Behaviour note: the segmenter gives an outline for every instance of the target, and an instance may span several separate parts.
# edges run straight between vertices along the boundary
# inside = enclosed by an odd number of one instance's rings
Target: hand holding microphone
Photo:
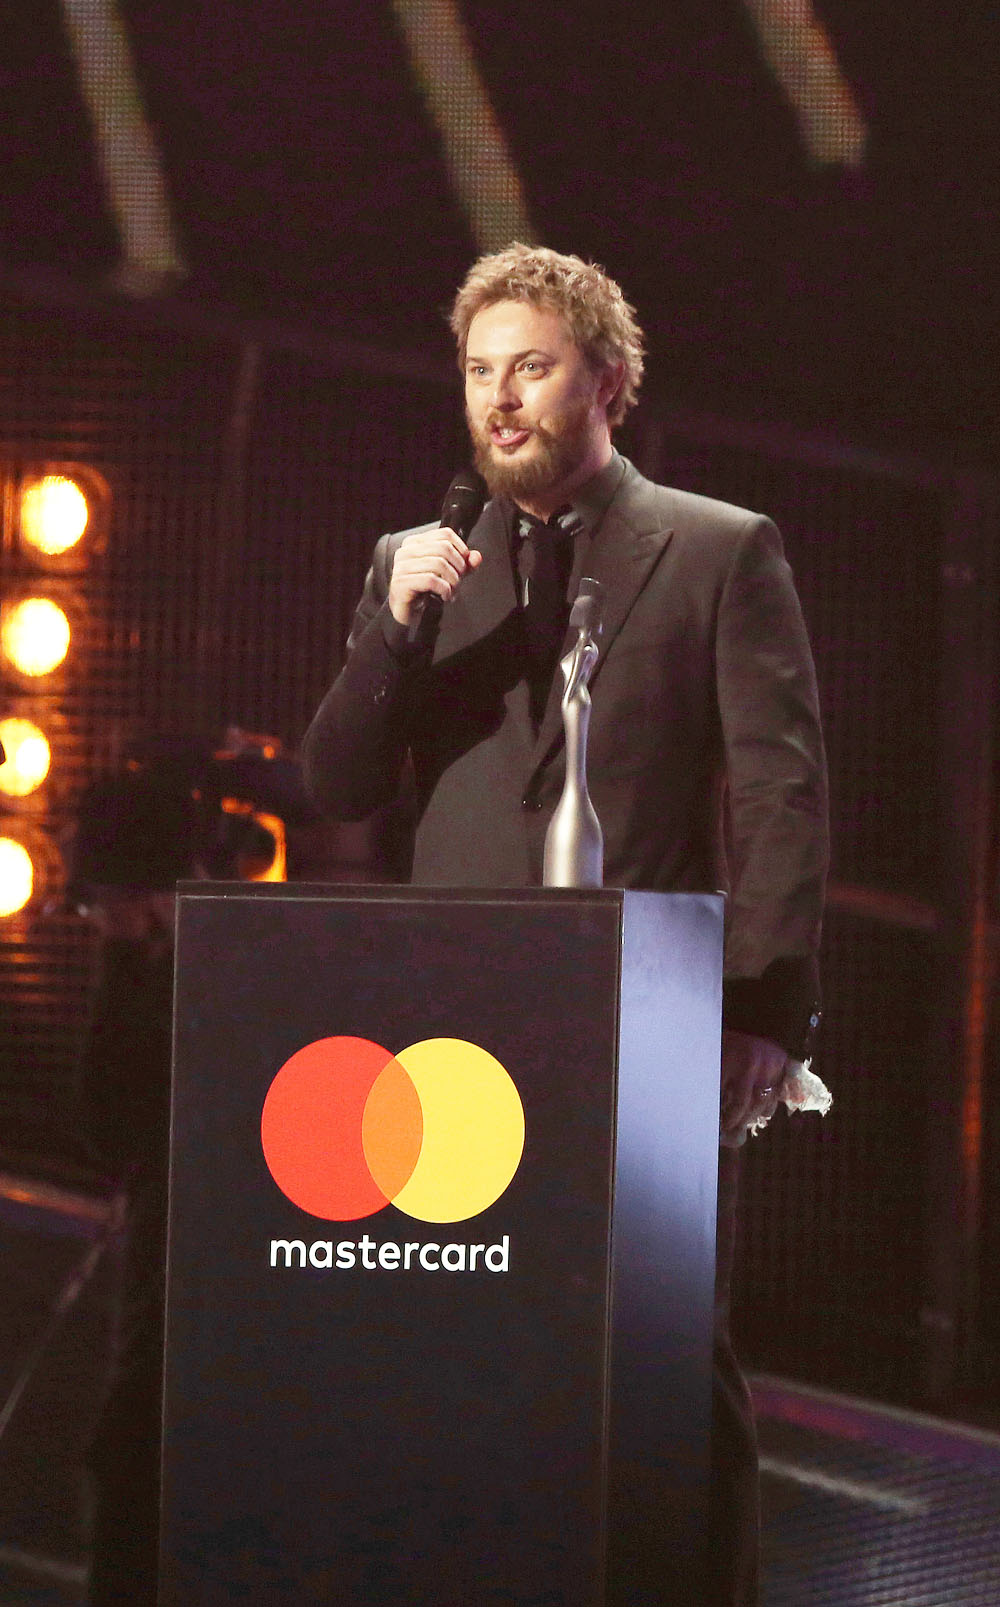
[[[411,642],[421,633],[434,629],[440,619],[444,603],[451,600],[464,576],[482,562],[482,554],[467,545],[467,540],[482,511],[487,490],[481,477],[472,469],[461,472],[452,482],[444,500],[439,529],[410,535],[401,544],[395,556],[388,597],[389,608],[394,618],[408,629]]]

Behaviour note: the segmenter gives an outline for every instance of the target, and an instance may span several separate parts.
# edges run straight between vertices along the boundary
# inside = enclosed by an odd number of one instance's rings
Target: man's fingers
[[[394,563],[393,576],[410,582],[416,578],[427,575],[436,576],[452,585],[456,585],[468,568],[469,550],[463,541],[453,532],[443,529],[432,534],[409,538],[400,545]]]
[[[441,527],[432,531],[415,534],[404,539],[397,550],[396,557],[397,561],[405,555],[453,555],[464,563],[469,553],[469,548],[461,537],[455,532],[446,527]]]
[[[782,1047],[769,1040],[726,1029],[723,1034],[722,1059],[722,1098],[721,1121],[724,1136],[731,1141],[752,1121],[769,1118],[777,1107],[788,1056]]]
[[[439,589],[437,582],[451,588],[457,586],[464,572],[448,557],[425,557],[413,557],[400,561],[394,569],[393,580],[418,590]]]
[[[459,535],[445,527],[409,537],[401,543],[395,555],[390,583],[389,606],[395,617],[404,623],[408,623],[413,605],[420,596],[429,594],[436,595],[446,602],[450,601],[466,572],[480,563],[482,554],[470,550]]]

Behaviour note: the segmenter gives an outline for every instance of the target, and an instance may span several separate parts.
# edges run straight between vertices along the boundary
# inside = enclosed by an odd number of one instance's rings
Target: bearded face
[[[606,462],[611,449],[606,413],[606,377],[594,371],[559,312],[525,302],[509,301],[488,305],[473,318],[468,334],[465,384],[467,420],[477,465],[492,494],[506,493],[529,511],[546,515]]]
[[[583,400],[560,411],[530,425],[520,418],[492,412],[480,423],[467,411],[467,420],[473,447],[476,467],[483,476],[492,495],[506,494],[518,502],[563,485],[586,458],[590,444],[590,406]],[[526,431],[529,435],[507,456],[504,443]]]

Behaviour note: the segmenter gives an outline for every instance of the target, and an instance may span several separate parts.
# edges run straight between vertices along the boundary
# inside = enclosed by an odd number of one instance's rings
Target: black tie
[[[517,558],[524,635],[533,717],[537,728],[543,714],[553,672],[563,641],[569,616],[568,585],[573,565],[575,536],[583,523],[571,508],[558,511],[546,525],[522,513],[518,527],[521,538]]]

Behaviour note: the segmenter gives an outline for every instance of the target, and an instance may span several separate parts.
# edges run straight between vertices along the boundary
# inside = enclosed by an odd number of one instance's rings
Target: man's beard
[[[516,501],[529,499],[560,485],[579,467],[587,453],[589,442],[588,424],[590,411],[588,402],[580,402],[564,411],[559,420],[558,431],[552,431],[539,424],[530,426],[535,445],[530,457],[521,462],[517,457],[509,460],[495,453],[489,432],[495,425],[517,427],[515,420],[503,415],[489,416],[483,425],[475,426],[467,414],[467,422],[474,451],[475,463],[493,496],[504,494]]]

